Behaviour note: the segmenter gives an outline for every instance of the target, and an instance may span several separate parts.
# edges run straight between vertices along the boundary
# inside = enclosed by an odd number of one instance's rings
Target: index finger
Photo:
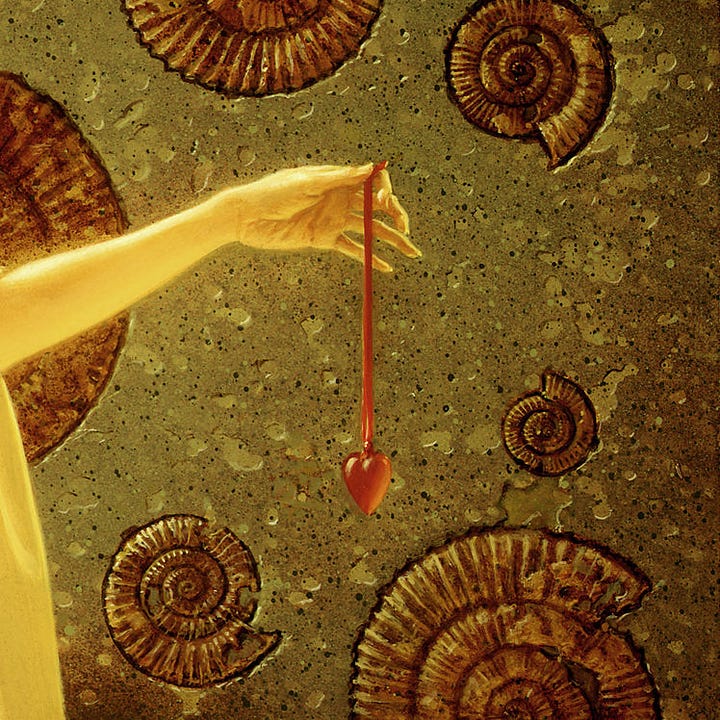
[[[312,175],[314,180],[319,183],[334,187],[348,187],[355,186],[363,182],[371,173],[374,167],[372,163],[359,166],[335,166],[329,165],[307,166],[304,168],[308,175]]]

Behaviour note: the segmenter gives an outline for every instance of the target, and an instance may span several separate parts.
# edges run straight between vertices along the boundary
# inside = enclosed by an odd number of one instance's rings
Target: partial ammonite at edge
[[[659,698],[641,652],[628,635],[614,629],[612,618],[636,609],[651,585],[639,569],[606,549],[570,535],[525,529],[493,529],[473,532],[449,541],[406,567],[384,591],[356,645],[352,686],[352,720],[492,720],[515,718],[526,720],[659,720]]]
[[[124,231],[126,224],[108,174],[90,146],[59,104],[29,87],[22,77],[0,71],[0,265],[8,268],[120,234]],[[13,400],[27,458],[30,462],[39,459],[59,444],[77,427],[97,401],[114,369],[116,359],[124,342],[128,323],[127,315],[122,315],[16,366],[4,375]]]
[[[262,96],[279,93],[291,93],[332,75],[347,61],[357,56],[380,12],[382,0],[152,0],[124,0],[124,7],[143,44],[170,69],[180,72],[183,78],[231,96]]]
[[[590,139],[605,119],[613,89],[613,65],[609,46],[603,34],[579,8],[565,0],[481,0],[472,6],[453,32],[446,50],[446,73],[450,97],[467,120],[488,133],[500,136],[539,141],[549,157],[549,167],[553,168],[569,161]]]
[[[260,583],[255,562],[250,550],[229,530],[212,526],[207,519],[191,515],[168,515],[141,527],[130,529],[114,556],[103,585],[103,605],[107,624],[116,646],[134,667],[153,678],[177,686],[201,688],[228,682],[251,670],[278,644],[281,635],[258,631],[249,624],[256,610]]]

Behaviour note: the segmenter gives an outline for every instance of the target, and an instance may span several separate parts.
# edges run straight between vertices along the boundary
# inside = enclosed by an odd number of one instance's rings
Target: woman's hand
[[[350,238],[349,234],[363,235],[363,183],[372,171],[372,165],[358,167],[310,166],[279,171],[257,181],[225,191],[221,196],[227,212],[232,206],[237,214],[237,241],[251,247],[284,251],[302,249],[335,250],[363,262],[363,244]],[[388,173],[384,170],[376,176],[374,184],[374,209],[387,215],[392,224],[373,219],[374,236],[411,258],[422,254],[407,238],[409,227],[407,214],[393,193]],[[390,272],[391,265],[373,255],[373,268]]]

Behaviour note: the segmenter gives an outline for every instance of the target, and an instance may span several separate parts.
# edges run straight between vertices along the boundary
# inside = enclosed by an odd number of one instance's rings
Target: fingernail
[[[421,250],[419,248],[409,241],[407,241],[409,247],[411,251],[412,252],[408,255],[411,257],[421,257],[423,254]]]

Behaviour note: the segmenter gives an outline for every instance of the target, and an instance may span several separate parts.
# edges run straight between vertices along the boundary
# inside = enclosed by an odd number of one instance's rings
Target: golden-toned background
[[[0,69],[23,74],[30,85],[61,103],[103,160],[133,229],[191,205],[213,191],[280,168],[308,163],[359,163],[386,158],[424,258],[412,261],[387,250],[396,272],[376,278],[377,446],[393,457],[395,480],[379,512],[368,520],[354,508],[338,473],[341,459],[358,445],[360,266],[339,255],[269,255],[234,246],[212,258],[134,309],[129,338],[105,394],[80,428],[33,471],[50,557],[69,718],[166,720],[196,714],[208,719],[347,718],[352,646],[383,585],[410,559],[466,528],[500,522],[564,529],[607,545],[639,566],[655,584],[641,609],[618,623],[643,648],[667,719],[712,719],[718,708],[718,267],[718,5],[710,0],[582,3],[612,46],[617,84],[608,119],[586,149],[567,167],[549,173],[541,147],[486,135],[468,124],[447,98],[443,52],[451,29],[467,10],[466,2],[388,1],[361,55],[332,77],[290,96],[232,100],[184,81],[141,47],[117,0],[3,0],[0,4]],[[133,670],[112,645],[101,612],[101,582],[124,531],[167,513],[196,513],[231,528],[257,559],[262,585],[254,626],[283,632],[281,646],[257,672],[224,688],[180,693]],[[564,479],[536,479],[516,467],[502,448],[499,423],[509,400],[536,385],[546,366],[564,372],[588,391],[601,420],[599,452]]]

